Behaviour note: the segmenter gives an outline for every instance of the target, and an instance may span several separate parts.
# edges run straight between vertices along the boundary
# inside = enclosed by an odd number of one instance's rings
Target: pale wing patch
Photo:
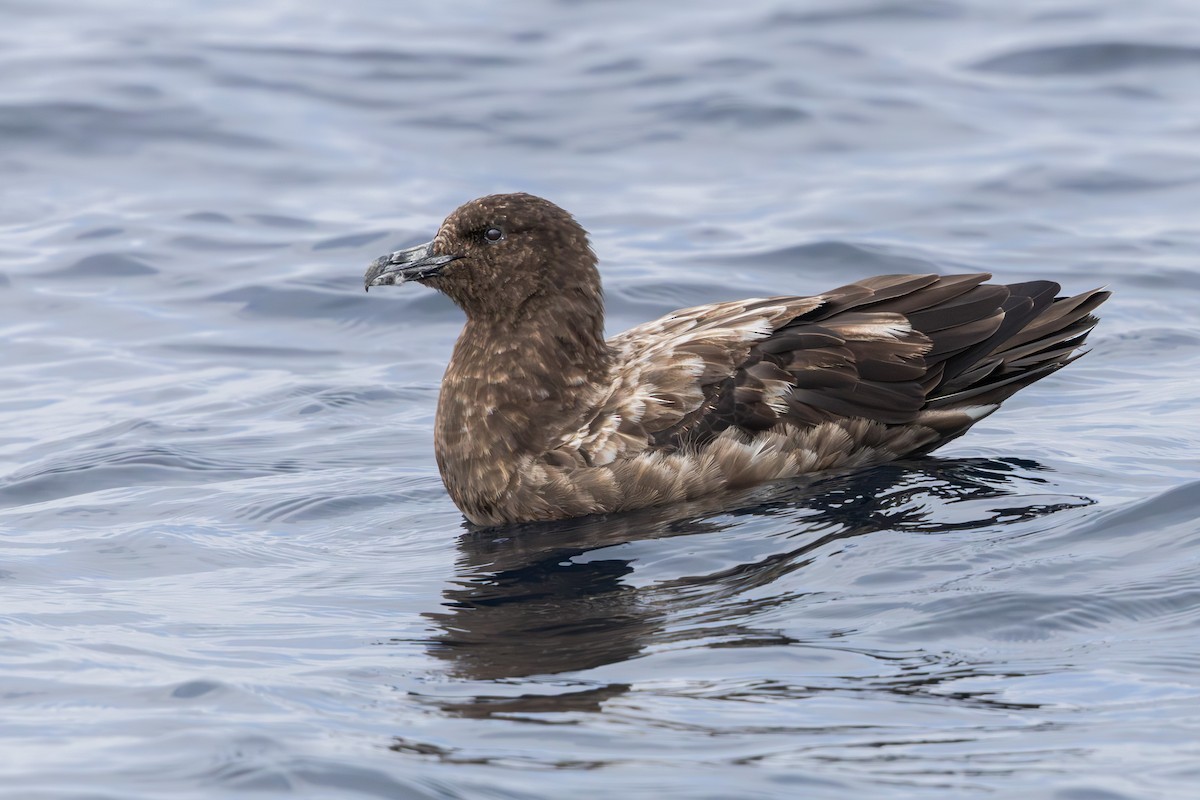
[[[991,404],[987,405],[976,405],[958,406],[946,409],[929,409],[922,411],[920,418],[924,422],[930,423],[960,415],[965,416],[972,422],[976,422],[990,415],[1000,408],[1000,404]]]
[[[763,402],[773,411],[781,417],[787,414],[789,407],[787,399],[793,392],[794,386],[790,380],[760,379],[763,389]]]
[[[606,390],[590,403],[577,429],[560,438],[559,448],[580,450],[590,464],[606,464],[638,454],[648,448],[650,433],[670,427],[705,402],[704,386],[727,379],[744,362],[751,347],[790,320],[817,307],[823,302],[820,298],[755,298],[685,309],[626,331],[608,342],[616,355],[612,378]],[[781,380],[768,387],[768,405],[781,414],[786,407],[787,385]]]
[[[896,314],[874,313],[874,314],[854,315],[863,317],[867,319],[841,319],[828,323],[828,327],[835,331],[847,339],[865,341],[882,341],[902,339],[912,332],[911,324],[903,316]]]

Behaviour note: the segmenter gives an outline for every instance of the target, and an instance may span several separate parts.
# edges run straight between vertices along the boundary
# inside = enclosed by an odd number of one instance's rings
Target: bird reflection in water
[[[451,672],[466,679],[489,680],[571,672],[631,658],[660,636],[661,624],[679,602],[695,607],[699,595],[728,595],[767,583],[807,563],[815,552],[829,543],[886,530],[941,534],[1012,524],[1092,502],[1085,498],[1014,492],[1014,483],[1046,483],[1037,473],[1046,469],[1026,459],[924,458],[784,486],[762,487],[738,497],[553,523],[535,523],[471,530],[460,538],[460,578],[445,591],[445,611],[426,614],[442,631],[434,640],[432,653],[452,663]],[[738,524],[751,536],[748,517],[768,518],[761,534],[779,541],[778,551],[765,557],[754,547],[755,560],[703,575],[680,576],[643,587],[627,579],[636,568],[617,548],[631,542],[719,533]],[[1005,498],[1007,502],[965,514],[954,509],[955,504]]]
[[[768,603],[791,602],[804,593],[753,593],[752,606],[740,611],[727,603],[813,562],[828,545],[879,532],[935,534],[989,530],[1093,503],[1087,498],[1036,491],[1047,469],[1035,462],[1018,459],[955,459],[925,458],[794,483],[759,488],[737,496],[607,516],[471,530],[460,538],[459,578],[444,592],[444,610],[425,615],[440,631],[430,642],[431,654],[450,662],[449,674],[460,679],[490,681],[570,673],[630,660],[652,647],[703,637],[705,647],[789,644],[788,638],[777,631],[756,629],[741,620]],[[624,684],[599,686],[591,681],[559,694],[462,698],[438,704],[444,712],[469,717],[596,710],[603,701],[628,689]],[[680,558],[672,574],[637,575],[648,570],[620,546],[682,536],[701,536],[700,543],[670,547]],[[718,558],[705,558],[705,543],[718,534],[725,538]],[[737,532],[733,547],[745,545],[746,561],[729,558],[731,530]],[[687,624],[703,615],[705,624]]]

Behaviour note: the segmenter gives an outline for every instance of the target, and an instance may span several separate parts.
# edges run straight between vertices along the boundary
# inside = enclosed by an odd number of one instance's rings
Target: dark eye
[[[484,233],[485,240],[492,243],[497,242],[505,238],[504,232],[499,227],[489,227]]]

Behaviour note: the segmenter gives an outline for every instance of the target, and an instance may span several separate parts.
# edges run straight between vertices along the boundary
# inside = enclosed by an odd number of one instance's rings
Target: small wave
[[[327,239],[315,243],[312,247],[313,251],[332,249],[355,248],[377,241],[388,235],[387,231],[370,231],[362,233],[345,235]]]
[[[374,48],[346,48],[288,45],[238,43],[234,44],[211,44],[207,46],[211,51],[253,56],[290,59],[347,61],[375,65],[398,64],[436,64],[483,68],[494,68],[521,63],[521,59],[508,55],[473,53],[462,51],[450,52],[433,49],[420,52],[413,50]]]
[[[1200,514],[1200,481],[1194,481],[1165,491],[1120,510],[1097,516],[1091,522],[1075,528],[1071,535],[1082,540],[1092,540],[1098,537],[1121,537],[1147,530],[1163,530],[1172,526],[1187,523],[1195,523]]]
[[[647,109],[678,123],[725,123],[747,128],[784,125],[807,121],[812,115],[803,109],[790,105],[754,102],[730,95],[719,94],[695,98],[690,100],[658,104]]]
[[[373,509],[383,507],[395,508],[399,507],[412,508],[422,504],[422,499],[442,502],[441,483],[435,476],[422,475],[396,478],[388,482],[387,492],[364,494],[308,494],[253,503],[234,512],[239,518],[261,522],[294,522],[346,518]]]
[[[962,16],[963,10],[958,4],[936,0],[911,0],[907,2],[889,2],[869,3],[849,8],[825,9],[802,12],[782,12],[773,16],[770,21],[770,25],[796,25],[801,26],[840,23],[848,23],[878,21],[891,22],[945,20]]]
[[[1146,67],[1164,67],[1188,65],[1200,62],[1200,48],[1195,47],[1128,42],[1104,42],[1098,43],[1064,44],[1027,48],[991,57],[975,63],[970,67],[977,71],[1021,75],[1072,75],[1097,74]]]
[[[244,459],[211,457],[190,451],[183,447],[162,445],[135,447],[107,447],[50,461],[44,465],[12,474],[0,481],[0,506],[17,506],[116,488],[166,484],[205,483],[300,470],[299,462],[287,459],[269,463]]]
[[[95,279],[101,277],[133,277],[159,274],[159,270],[147,264],[139,258],[120,253],[99,253],[84,257],[68,266],[46,272],[46,277],[77,278]]]
[[[867,245],[832,240],[795,245],[760,252],[697,256],[694,260],[742,265],[747,268],[782,271],[814,279],[825,276],[832,280],[841,280],[847,275],[895,273],[933,273],[946,271],[931,262]]]
[[[16,103],[0,104],[0,132],[9,146],[22,141],[37,144],[62,147],[71,152],[92,152],[118,148],[127,148],[133,143],[179,140],[231,147],[262,149],[269,146],[262,138],[217,129],[198,110],[182,107],[147,109],[130,109],[93,103],[60,101],[56,102]]]

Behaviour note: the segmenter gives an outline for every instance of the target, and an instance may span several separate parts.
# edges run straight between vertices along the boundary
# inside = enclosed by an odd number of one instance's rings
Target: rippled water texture
[[[0,4],[0,788],[3,798],[540,798],[1053,797],[1062,800],[1193,797],[1200,780],[1200,94],[1200,20],[1194,0],[692,2],[175,2],[7,0]],[[769,293],[812,293],[878,272],[990,270],[1008,282],[1052,277],[1074,293],[1105,283],[1115,291],[1086,358],[1024,392],[937,458],[761,490],[715,503],[486,533],[468,531],[437,479],[430,432],[439,379],[461,319],[449,302],[417,286],[363,294],[360,275],[373,256],[427,239],[446,213],[472,196],[515,189],[543,194],[577,213],[603,261],[613,333],[685,304]]]

